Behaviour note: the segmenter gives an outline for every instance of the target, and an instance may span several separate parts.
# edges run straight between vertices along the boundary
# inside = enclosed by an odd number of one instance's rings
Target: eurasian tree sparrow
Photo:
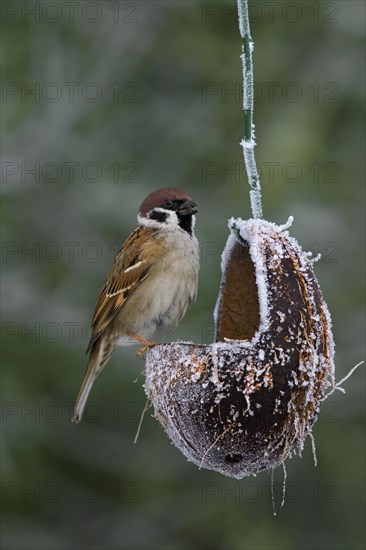
[[[144,344],[138,354],[153,344],[151,338],[160,337],[174,330],[185,314],[189,305],[196,298],[199,266],[199,245],[194,233],[196,205],[184,190],[176,188],[162,188],[148,195],[141,205],[138,216],[138,225],[125,242],[116,256],[113,264],[106,277],[104,285],[99,295],[92,322],[92,334],[87,351],[91,354],[76,402],[72,422],[79,422],[94,381],[107,363],[117,345]]]

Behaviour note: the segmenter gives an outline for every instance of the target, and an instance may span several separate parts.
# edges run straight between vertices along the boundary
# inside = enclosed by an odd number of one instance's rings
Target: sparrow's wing
[[[99,295],[92,322],[92,334],[87,351],[88,352],[93,344],[101,335],[123,307],[127,299],[131,296],[141,283],[147,276],[151,268],[152,263],[147,258],[143,246],[146,241],[146,233],[150,233],[151,229],[138,226],[122,246],[115,258],[113,265],[108,273],[103,287]]]

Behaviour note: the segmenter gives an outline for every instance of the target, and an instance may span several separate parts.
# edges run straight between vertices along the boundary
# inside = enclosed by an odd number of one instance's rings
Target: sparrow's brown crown
[[[162,188],[155,191],[148,195],[142,203],[139,212],[141,217],[146,217],[148,213],[153,209],[159,207],[163,208],[166,207],[166,201],[184,201],[191,200],[191,197],[183,190],[178,188],[168,187],[166,188]]]

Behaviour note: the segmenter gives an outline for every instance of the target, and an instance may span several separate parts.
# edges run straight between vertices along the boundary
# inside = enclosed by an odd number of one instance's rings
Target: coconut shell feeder
[[[240,478],[273,468],[282,463],[294,453],[301,453],[306,437],[310,435],[327,388],[334,385],[334,350],[330,316],[313,269],[314,261],[288,233],[292,218],[282,227],[262,219],[260,188],[254,153],[252,45],[246,0],[238,0],[239,23],[243,44],[244,105],[245,123],[242,145],[248,177],[253,218],[248,220],[234,219],[229,220],[230,233],[222,258],[222,278],[215,310],[216,341],[208,345],[181,342],[157,345],[149,350],[146,359],[146,377],[145,390],[154,407],[154,413],[175,446],[191,461],[200,466],[234,478]]]

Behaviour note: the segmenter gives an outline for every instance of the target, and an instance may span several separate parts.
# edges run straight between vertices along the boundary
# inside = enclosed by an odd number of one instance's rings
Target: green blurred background
[[[198,300],[171,338],[210,342],[213,337],[212,315],[220,277],[220,254],[228,234],[225,221],[231,216],[251,217],[240,143],[242,133],[240,41],[235,2],[147,1],[117,2],[2,1],[2,269],[2,353],[2,547],[14,550],[125,549],[364,549],[365,478],[364,465],[364,370],[362,366],[346,384],[347,394],[335,393],[325,404],[314,430],[319,466],[314,467],[309,440],[302,456],[287,461],[287,502],[280,510],[282,470],[275,470],[277,517],[272,516],[268,472],[238,482],[192,465],[173,447],[149,410],[136,445],[132,444],[144,404],[143,365],[131,348],[119,348],[93,390],[85,419],[78,425],[69,424],[70,408],[78,390],[85,364],[90,321],[97,294],[116,250],[133,228],[138,206],[148,192],[166,184],[186,188],[199,205],[197,232],[201,245],[202,265]],[[332,2],[251,2],[256,88],[255,118],[265,217],[281,224],[294,214],[292,233],[304,248],[323,255],[315,269],[333,318],[336,343],[336,378],[341,379],[364,355],[364,181],[363,176],[364,2],[349,0]]]

